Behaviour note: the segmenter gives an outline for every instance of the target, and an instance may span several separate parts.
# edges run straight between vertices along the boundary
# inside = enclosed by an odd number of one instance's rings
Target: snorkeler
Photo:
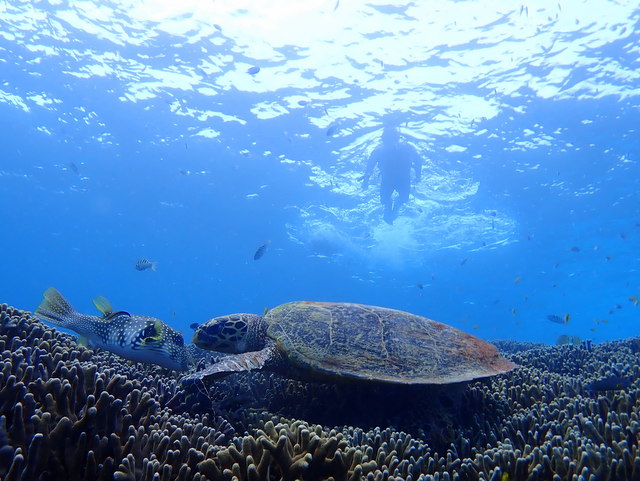
[[[380,201],[384,208],[384,220],[391,225],[398,214],[399,207],[408,201],[411,184],[411,167],[415,169],[415,183],[421,182],[421,174],[422,160],[414,147],[406,143],[400,141],[399,134],[395,127],[387,124],[384,128],[380,145],[370,155],[365,172],[361,179],[365,190],[368,186],[369,178],[377,164],[381,174],[380,195]],[[398,194],[394,201],[392,197],[394,190]]]

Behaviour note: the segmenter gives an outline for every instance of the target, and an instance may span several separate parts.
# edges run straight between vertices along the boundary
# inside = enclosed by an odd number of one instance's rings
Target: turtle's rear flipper
[[[207,380],[222,377],[233,373],[253,370],[262,369],[273,354],[272,348],[265,348],[263,350],[230,355],[202,370],[186,376],[181,379],[181,383],[187,383],[199,380]]]

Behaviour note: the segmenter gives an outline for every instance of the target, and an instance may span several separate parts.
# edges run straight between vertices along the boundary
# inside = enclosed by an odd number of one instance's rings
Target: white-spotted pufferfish
[[[71,305],[55,288],[51,287],[44,292],[44,299],[35,312],[38,317],[61,327],[72,330],[80,335],[80,341],[88,343],[90,347],[102,348],[129,360],[156,364],[169,369],[188,370],[188,358],[183,336],[159,319],[147,316],[133,315],[123,311],[113,311],[109,302],[103,297],[94,298],[94,304],[103,313],[102,317],[79,313]]]

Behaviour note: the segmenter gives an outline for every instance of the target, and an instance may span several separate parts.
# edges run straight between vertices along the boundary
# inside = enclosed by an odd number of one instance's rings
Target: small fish
[[[474,325],[473,324],[472,329],[478,329],[479,327],[479,325]]]
[[[564,345],[568,345],[570,341],[570,337],[567,335],[564,334],[559,336],[558,337],[556,341],[556,345],[560,345],[558,346]]]
[[[515,318],[517,315],[517,310],[514,308],[512,308],[511,311],[512,314]]]
[[[261,68],[257,66],[253,66],[247,69],[247,73],[251,75],[255,75],[260,72]]]
[[[196,330],[199,326],[199,324],[195,322],[193,324],[192,322],[189,326],[192,330]]]
[[[468,258],[464,258],[460,263],[461,266],[464,266],[468,260]]]
[[[636,296],[634,295],[629,297],[629,301],[633,302],[634,306],[638,306],[638,305],[640,302],[639,298]]]
[[[585,389],[590,391],[597,392],[620,390],[626,389],[630,387],[633,381],[629,378],[617,376],[612,376],[594,381],[585,385]]]
[[[114,311],[108,301],[103,297],[97,297],[93,302],[104,315],[100,317],[79,313],[71,305],[55,288],[50,287],[44,293],[44,299],[34,313],[43,320],[67,329],[73,330],[92,347],[105,349],[129,360],[160,365],[166,368],[178,370],[188,370],[188,358],[182,335],[160,320],[149,316],[131,315],[124,311]]]
[[[150,269],[153,271],[157,271],[157,266],[158,262],[152,262],[145,258],[141,258],[136,262],[135,266],[136,270],[141,271],[147,270]]]
[[[626,240],[628,236],[626,235],[628,234],[622,233],[621,232],[620,237],[624,240]]]
[[[253,258],[255,260],[259,260],[265,253],[267,249],[271,243],[271,241],[269,240],[258,248],[255,252]]]
[[[522,280],[522,278],[521,277],[517,277],[514,279],[514,283],[517,284],[519,284]]]
[[[334,136],[337,132],[338,128],[337,124],[333,124],[329,126],[326,131],[326,136],[330,137]]]
[[[306,106],[308,103],[308,101],[304,100],[300,100],[297,102],[299,106]]]
[[[605,258],[606,261],[611,261],[613,257],[609,255],[608,254]]]
[[[72,161],[69,164],[69,165],[71,169],[76,175],[80,175],[79,169],[78,168],[76,164]]]
[[[577,246],[572,246],[570,249],[570,251],[575,253],[580,252],[581,249]]]
[[[553,315],[548,315],[546,316],[548,320],[555,323],[564,324],[568,324],[570,319],[570,315],[566,314],[562,317],[555,315],[551,314]]]
[[[416,287],[421,290],[425,289],[424,288],[424,284],[419,282],[417,284],[416,282]]]

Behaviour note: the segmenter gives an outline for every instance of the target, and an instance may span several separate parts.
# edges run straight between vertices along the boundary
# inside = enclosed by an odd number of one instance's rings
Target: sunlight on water
[[[634,296],[640,295],[637,268],[640,217],[636,99],[639,93],[637,3],[575,0],[534,5],[484,1],[390,2],[312,1],[308,2],[194,1],[180,2],[136,1],[4,2],[0,7],[0,53],[5,65],[0,82],[0,110],[6,131],[1,172],[5,197],[24,201],[3,203],[0,213],[18,234],[4,240],[9,273],[25,282],[4,284],[2,291],[28,306],[45,286],[63,282],[90,297],[111,290],[141,309],[158,309],[157,298],[171,299],[163,311],[176,314],[176,322],[209,317],[213,297],[217,309],[257,310],[293,296],[357,299],[429,313],[433,293],[447,298],[445,316],[472,318],[479,332],[498,332],[507,325],[504,337],[553,340],[567,331],[600,340],[635,332]],[[394,123],[402,141],[422,159],[420,180],[413,167],[407,201],[390,217],[380,201],[383,176],[378,165],[363,182],[370,155],[380,146],[385,122]],[[130,269],[140,257],[161,261],[159,271],[148,277]],[[548,317],[572,311],[571,325],[539,327]],[[273,241],[263,257],[254,261],[252,253],[267,240]]]

